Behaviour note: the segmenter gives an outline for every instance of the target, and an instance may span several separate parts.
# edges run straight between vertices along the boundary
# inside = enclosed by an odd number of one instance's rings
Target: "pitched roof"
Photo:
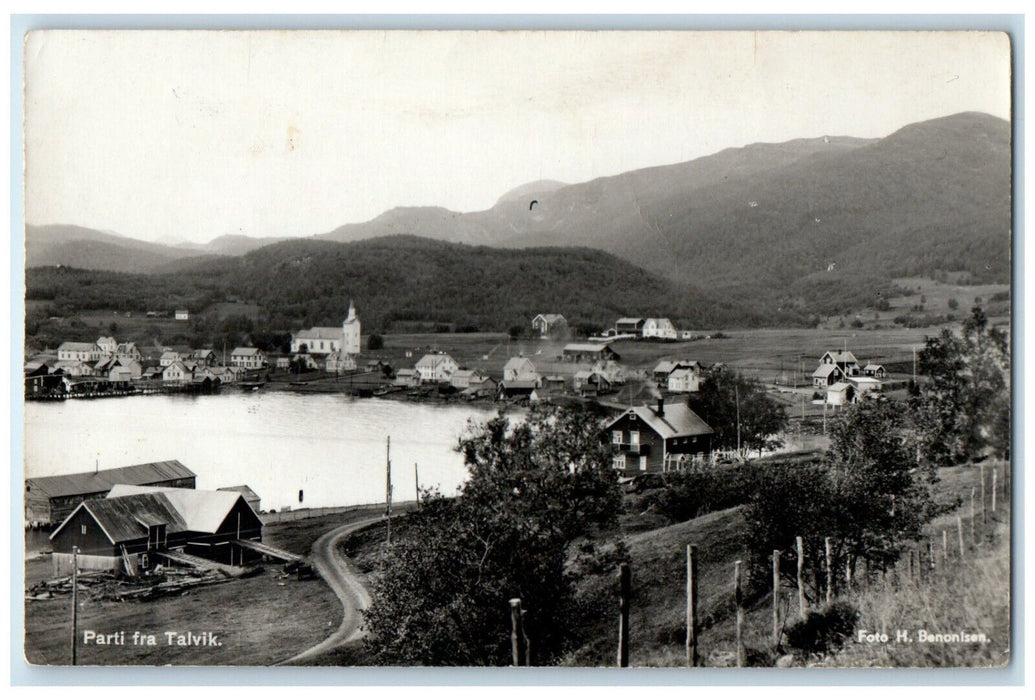
[[[850,364],[859,362],[851,351],[827,351],[829,352],[824,354],[830,354],[835,363],[848,363]]]
[[[58,349],[59,352],[63,350],[68,351],[93,351],[98,350],[96,344],[92,343],[67,341],[61,344]]]
[[[675,361],[666,360],[662,360],[657,364],[653,370],[653,373],[671,373],[675,369],[676,365]]]
[[[517,370],[522,368],[526,364],[531,365],[534,371],[534,365],[529,358],[519,356],[510,358],[504,366],[504,371],[510,369]]]
[[[307,330],[300,331],[294,334],[294,339],[339,340],[343,338],[343,330],[339,327],[313,327]]]
[[[816,369],[812,374],[812,377],[821,378],[825,378],[834,372],[839,372],[843,374],[842,370],[835,364],[825,364]]]
[[[157,487],[122,485],[115,485],[105,500],[119,500],[126,497],[143,494],[160,494],[166,497],[185,524],[185,529],[195,532],[215,533],[239,499],[244,497],[236,491],[210,491],[165,487]]]
[[[827,388],[828,393],[837,393],[845,390],[851,387],[851,385],[847,383],[843,382],[836,382]]]
[[[697,376],[693,369],[685,368],[680,368],[672,371],[669,375],[670,379],[674,378],[678,380],[685,377],[690,377]]]
[[[638,324],[644,322],[643,318],[635,317],[625,317],[619,318],[616,322],[616,324]]]
[[[865,366],[864,371],[875,371],[880,369],[884,369],[883,365],[871,363]]]
[[[659,416],[654,408],[647,406],[632,407],[608,424],[608,429],[627,415],[634,414],[656,433],[666,439],[676,437],[710,434],[714,432],[711,427],[685,404],[680,402],[673,404],[664,404],[664,414]]]
[[[113,499],[97,499],[83,502],[58,526],[50,536],[52,541],[80,509],[84,509],[92,515],[112,544],[146,537],[148,533],[147,523],[166,523],[168,533],[181,532],[188,529],[186,522],[166,495],[162,493],[141,493]]]
[[[187,478],[197,476],[177,460],[141,464],[118,468],[56,476],[38,477],[26,479],[26,484],[50,497],[66,496],[107,492],[116,484],[146,484],[176,479]]]
[[[438,354],[432,353],[424,355],[415,365],[419,367],[424,367],[433,368],[448,360],[455,364],[455,360],[447,354],[443,353]]]
[[[262,352],[260,349],[253,347],[237,347],[232,351],[232,355],[243,355],[247,356],[260,354]]]
[[[237,492],[244,496],[248,500],[259,500],[259,495],[247,485],[239,485],[235,486],[221,487],[216,490],[220,491]]]
[[[579,352],[600,352],[609,347],[607,344],[585,343],[570,343],[564,346],[563,351],[566,352],[572,351]]]
[[[535,318],[542,318],[549,324],[566,321],[565,317],[560,314],[555,314],[549,313],[547,314],[540,314]]]

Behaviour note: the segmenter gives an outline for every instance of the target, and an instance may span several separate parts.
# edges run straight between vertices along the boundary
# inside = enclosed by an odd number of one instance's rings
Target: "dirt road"
[[[276,665],[294,665],[316,657],[338,646],[362,637],[364,633],[360,629],[360,611],[366,609],[370,602],[369,594],[346,560],[337,554],[337,545],[340,540],[358,530],[382,521],[384,517],[378,516],[340,526],[322,535],[313,545],[312,562],[317,571],[341,601],[344,609],[342,622],[336,631],[320,643]]]

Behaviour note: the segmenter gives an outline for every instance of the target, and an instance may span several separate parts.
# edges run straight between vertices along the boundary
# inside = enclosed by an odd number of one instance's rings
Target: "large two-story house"
[[[613,458],[613,467],[627,474],[668,471],[682,468],[708,458],[711,452],[711,437],[714,430],[683,402],[666,404],[659,398],[656,406],[640,406],[630,408],[606,425],[606,432],[616,452]]]

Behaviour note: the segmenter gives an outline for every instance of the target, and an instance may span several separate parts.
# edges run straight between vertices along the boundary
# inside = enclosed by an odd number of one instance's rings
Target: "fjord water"
[[[225,392],[213,395],[156,395],[56,402],[26,402],[25,411],[24,462],[26,477],[55,475],[175,459],[196,473],[198,489],[247,484],[259,494],[263,510],[384,502],[385,491],[386,438],[390,436],[394,501],[412,500],[415,495],[414,463],[418,463],[421,487],[436,486],[443,494],[453,494],[466,475],[462,457],[454,450],[470,419],[481,422],[495,414],[491,406],[433,405],[381,399],[357,399],[342,395],[305,395],[282,392]]]

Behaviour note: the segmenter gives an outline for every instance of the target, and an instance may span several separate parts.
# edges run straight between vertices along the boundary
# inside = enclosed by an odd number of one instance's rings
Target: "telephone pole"
[[[391,521],[392,499],[391,465],[390,456],[390,437],[388,435],[386,445],[386,510],[385,514],[387,522],[386,544],[391,545]]]

